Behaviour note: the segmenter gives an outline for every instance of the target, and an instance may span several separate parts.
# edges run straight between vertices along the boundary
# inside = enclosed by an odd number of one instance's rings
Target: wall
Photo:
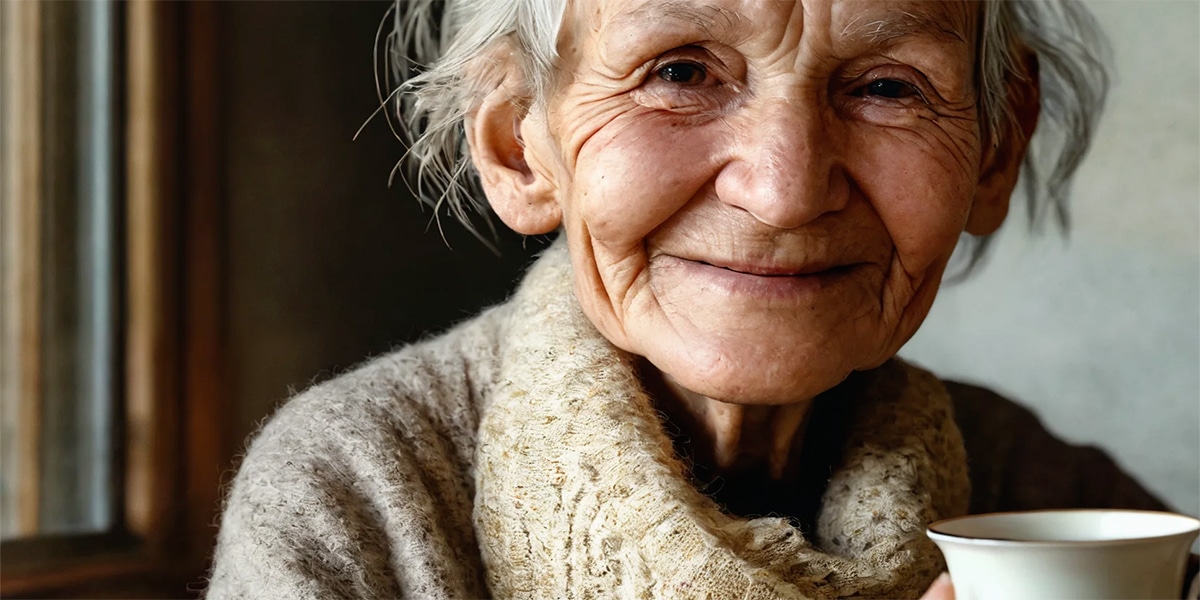
[[[525,247],[515,234],[502,237],[503,257],[494,256],[453,221],[447,223],[444,242],[428,208],[423,212],[400,181],[388,188],[389,173],[403,153],[382,117],[371,121],[356,142],[351,138],[378,106],[372,70],[373,36],[388,6],[386,2],[271,2],[220,2],[223,43],[224,182],[229,214],[229,338],[235,439],[244,439],[273,407],[292,393],[390,348],[447,326],[504,297],[537,240]]]
[[[1200,56],[1196,45],[1200,28],[1200,2],[1145,0],[1136,2],[1097,1],[1088,3],[1112,39],[1116,82],[1093,149],[1079,173],[1072,199],[1074,222],[1069,237],[1030,234],[1021,212],[1010,215],[989,264],[966,283],[943,289],[926,324],[901,353],[944,375],[982,383],[1036,408],[1051,429],[1067,439],[1104,446],[1179,511],[1200,515],[1200,117]]]

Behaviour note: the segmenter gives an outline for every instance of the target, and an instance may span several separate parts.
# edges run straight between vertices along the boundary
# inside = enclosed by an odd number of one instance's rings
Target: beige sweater
[[[404,348],[309,390],[288,402],[256,436],[227,497],[208,594],[212,598],[429,598],[637,596],[642,597],[819,597],[916,595],[941,566],[921,530],[925,522],[967,510],[968,468],[971,512],[1064,506],[1162,507],[1101,453],[1058,442],[1025,410],[981,389],[941,382],[898,361],[859,377],[828,396],[814,447],[810,476],[784,491],[708,479],[682,461],[635,376],[631,358],[612,348],[586,323],[572,296],[566,252],[558,245],[539,261],[513,299],[431,340]]]

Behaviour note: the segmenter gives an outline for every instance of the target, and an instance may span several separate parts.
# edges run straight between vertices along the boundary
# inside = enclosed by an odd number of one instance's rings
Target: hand
[[[948,573],[942,573],[931,585],[928,589],[922,596],[920,600],[955,600],[955,595],[953,586]]]

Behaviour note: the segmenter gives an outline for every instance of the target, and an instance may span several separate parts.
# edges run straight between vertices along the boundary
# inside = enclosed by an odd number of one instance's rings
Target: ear
[[[516,89],[517,85],[509,75],[487,95],[476,111],[465,120],[465,127],[472,160],[479,174],[483,190],[494,211],[506,225],[518,233],[529,235],[548,233],[556,229],[561,221],[561,213],[552,179],[540,166],[525,143],[522,132],[531,117]]]
[[[1025,48],[1021,62],[1024,68],[1024,75],[1011,74],[1007,82],[1007,100],[1015,118],[1010,122],[1001,124],[1005,131],[992,132],[991,137],[1000,136],[1000,144],[990,144],[983,156],[976,194],[965,228],[967,232],[978,236],[989,235],[998,229],[1007,215],[1011,198],[1018,180],[1022,163],[1038,121],[1040,110],[1039,66],[1036,53]]]

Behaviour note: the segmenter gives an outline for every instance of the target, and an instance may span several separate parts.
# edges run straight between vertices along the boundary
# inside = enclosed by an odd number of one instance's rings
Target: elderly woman
[[[1029,412],[984,390],[947,382],[893,357],[926,316],[961,235],[988,236],[1003,223],[1036,124],[1059,126],[1042,155],[1053,167],[1044,185],[1027,170],[1030,199],[1057,208],[1101,104],[1104,79],[1088,49],[1092,22],[1077,5],[1023,1],[691,0],[400,0],[395,7],[401,120],[407,125],[421,193],[462,216],[471,211],[475,178],[492,211],[519,234],[560,233],[509,300],[437,337],[382,357],[292,399],[257,435],[227,497],[209,593],[212,597],[512,597],[809,598],[921,596],[944,567],[923,529],[930,521],[970,512],[1076,506],[1163,507],[1100,452],[1057,442]]]

